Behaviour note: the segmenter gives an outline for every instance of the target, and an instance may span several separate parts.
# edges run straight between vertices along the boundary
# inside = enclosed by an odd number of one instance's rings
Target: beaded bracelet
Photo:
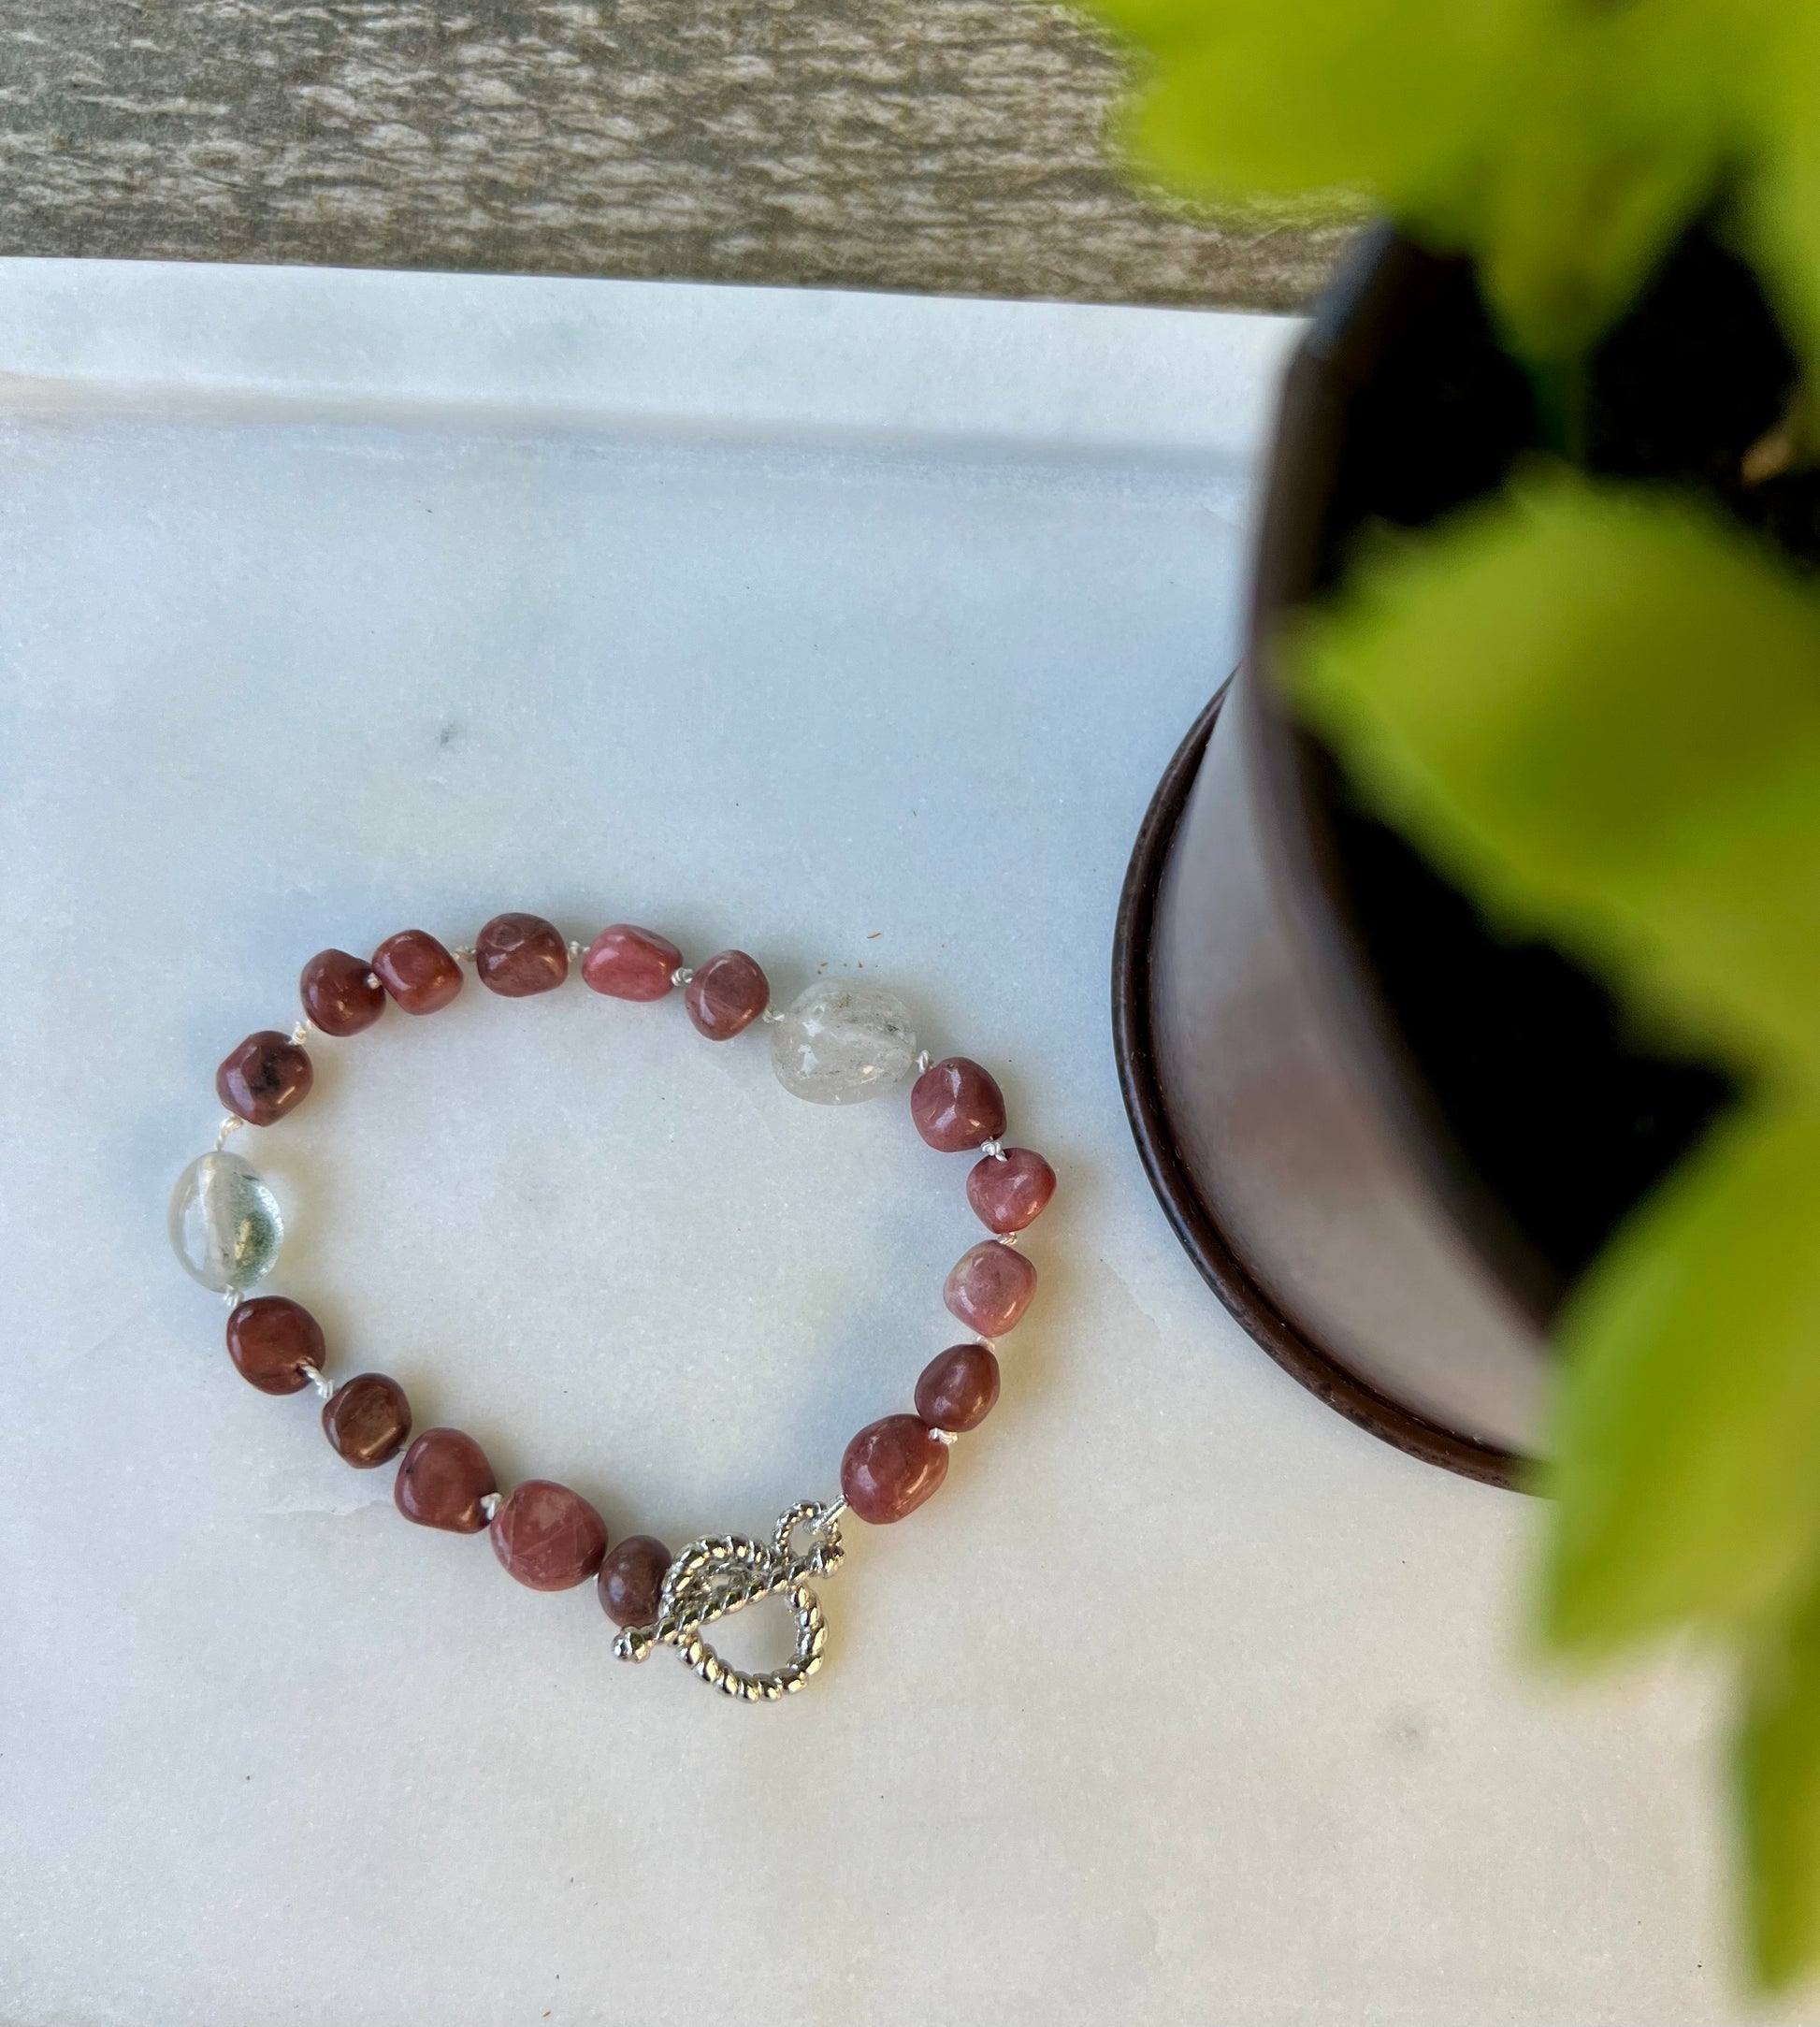
[[[667,938],[627,924],[609,926],[585,949],[538,916],[509,912],[487,922],[471,946],[451,949],[419,929],[392,935],[367,960],[333,948],[312,957],[300,977],[303,1017],[291,1031],[253,1033],[220,1064],[215,1089],[226,1110],[214,1146],[180,1175],[168,1205],[171,1242],[187,1272],[227,1300],[226,1351],[244,1379],[269,1395],[318,1390],[327,1441],[354,1468],[374,1469],[403,1454],[393,1486],[397,1511],[415,1523],[461,1534],[485,1530],[505,1571],[534,1590],[565,1590],[595,1578],[620,1659],[638,1661],[668,1643],[701,1679],[735,1699],[768,1701],[801,1688],[822,1662],[827,1627],[809,1578],[832,1572],[844,1556],[839,1524],[846,1513],[875,1525],[898,1521],[926,1502],[946,1478],[948,1445],[985,1420],[1001,1390],[994,1340],[1021,1320],[1035,1290],[1035,1268],[1014,1247],[1053,1195],[1055,1174],[1040,1154],[1003,1145],[1006,1111],[997,1081],[975,1061],[920,1053],[903,1003],[878,985],[821,980],[778,1012],[760,965],[741,950],[724,950],[692,970]],[[247,1295],[275,1267],[284,1229],[273,1192],[225,1142],[244,1125],[269,1127],[307,1097],[314,1074],[304,1044],[313,1032],[340,1039],[370,1027],[390,1000],[409,1015],[430,1015],[456,998],[469,962],[484,987],[512,999],[559,988],[577,960],[584,983],[611,999],[656,1002],[680,987],[690,1021],[710,1041],[729,1041],[758,1021],[771,1025],[773,1067],[787,1090],[816,1104],[843,1105],[880,1096],[916,1070],[909,1108],[922,1140],[940,1151],[977,1151],[965,1192],[990,1237],[965,1251],[945,1283],[946,1307],[977,1336],[937,1354],[917,1382],[914,1413],[890,1414],[862,1429],[845,1450],[838,1499],[800,1502],[782,1515],[769,1542],[735,1536],[702,1537],[674,1557],[658,1540],[639,1534],[611,1546],[599,1513],[568,1486],[530,1479],[501,1494],[481,1445],[456,1428],[432,1428],[414,1437],[404,1389],[381,1372],[329,1382],[324,1331],[305,1308],[286,1296]],[[702,1627],[773,1593],[786,1597],[797,1629],[793,1657],[778,1670],[752,1672],[727,1664],[701,1635]]]

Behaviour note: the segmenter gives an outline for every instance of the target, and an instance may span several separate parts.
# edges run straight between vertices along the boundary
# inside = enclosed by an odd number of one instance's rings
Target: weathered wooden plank
[[[1112,58],[1075,19],[1033,0],[615,0],[452,6],[428,0],[13,0],[0,32],[0,252],[366,265],[835,284],[920,291],[1280,308],[1300,305],[1329,269],[1342,232],[1225,234],[1140,199],[1106,167],[1103,136],[1119,80]]]

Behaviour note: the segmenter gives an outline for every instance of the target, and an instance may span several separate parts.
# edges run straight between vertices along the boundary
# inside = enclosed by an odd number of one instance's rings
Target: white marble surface
[[[1177,1248],[1144,1183],[1118,1102],[1105,1011],[1111,917],[1128,845],[1163,761],[1233,653],[1250,472],[1289,326],[1242,318],[617,284],[0,263],[0,1275],[7,1314],[0,1372],[0,2018],[15,2022],[413,2027],[719,2018],[841,2023],[1709,2021],[1729,2009],[1709,1687],[1673,1666],[1567,1695],[1519,1664],[1524,1505],[1411,1463],[1320,1408],[1231,1325]],[[826,1591],[832,1658],[804,1696],[755,1711],[713,1697],[667,1657],[619,1666],[590,1592],[538,1597],[508,1582],[484,1542],[413,1530],[322,1444],[310,1395],[273,1401],[239,1383],[219,1350],[221,1315],[165,1249],[165,1191],[213,1131],[212,1066],[247,1028],[288,1020],[300,959],[414,922],[456,938],[502,906],[667,927],[691,951],[748,945],[787,996],[827,966],[899,987],[935,1046],[971,1050],[1004,1075],[1019,1136],[1052,1154],[1064,1192],[1034,1238],[1042,1304],[1009,1344],[1004,1403],[912,1523],[867,1531]],[[971,1232],[958,1161],[923,1151],[895,1104],[831,1112],[784,1095],[760,1041],[713,1050],[667,1005],[493,1001],[472,987],[448,1014],[323,1048],[316,1096],[256,1146],[296,1233],[274,1283],[317,1307],[348,1370],[377,1364],[488,1444],[503,1475],[554,1474],[596,1496],[615,1532],[751,1528],[832,1481],[841,1446],[949,1339],[936,1290]]]

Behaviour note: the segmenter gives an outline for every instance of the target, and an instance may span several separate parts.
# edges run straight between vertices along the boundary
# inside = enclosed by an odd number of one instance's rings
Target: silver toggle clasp
[[[730,1535],[696,1540],[672,1561],[663,1580],[656,1623],[621,1631],[614,1645],[617,1658],[643,1662],[658,1644],[672,1644],[698,1677],[725,1694],[748,1701],[773,1701],[801,1688],[821,1665],[828,1633],[818,1597],[804,1579],[832,1573],[845,1557],[837,1518],[842,1506],[806,1500],[781,1515],[770,1544]],[[701,1636],[701,1628],[778,1592],[784,1594],[796,1624],[795,1654],[775,1671],[746,1672],[727,1664]],[[795,1546],[800,1529],[806,1539],[802,1552]]]

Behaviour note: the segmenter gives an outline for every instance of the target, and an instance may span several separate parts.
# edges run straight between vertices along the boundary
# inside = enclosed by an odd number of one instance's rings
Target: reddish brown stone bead
[[[355,1469],[372,1469],[390,1460],[403,1447],[410,1431],[412,1417],[407,1397],[397,1382],[383,1374],[368,1372],[344,1382],[323,1405],[322,1421],[325,1434],[337,1454]]]
[[[1002,1158],[984,1157],[968,1174],[966,1188],[969,1203],[982,1223],[996,1233],[1008,1234],[1024,1230],[1044,1211],[1055,1192],[1056,1177],[1051,1166],[1040,1155],[1027,1149],[1005,1149]]]
[[[216,1079],[216,1093],[226,1109],[255,1126],[269,1125],[295,1108],[311,1091],[314,1073],[307,1052],[279,1031],[259,1031],[248,1036],[220,1065]]]
[[[528,913],[506,913],[489,919],[474,940],[476,972],[482,983],[500,996],[518,997],[531,996],[558,988],[568,977],[569,956],[566,941],[551,922]]]
[[[602,1607],[609,1618],[622,1628],[647,1626],[657,1618],[662,1584],[672,1558],[666,1545],[654,1538],[641,1535],[625,1539],[608,1552],[598,1573],[598,1591]]]
[[[438,1427],[424,1432],[412,1443],[399,1467],[394,1487],[395,1502],[404,1517],[422,1525],[461,1533],[477,1533],[488,1524],[480,1501],[498,1489],[492,1469],[479,1444],[462,1431]]]
[[[599,1569],[608,1546],[607,1529],[598,1512],[575,1492],[553,1482],[534,1480],[518,1484],[496,1512],[490,1526],[491,1542],[500,1563],[512,1576],[530,1588],[544,1591],[566,1589],[585,1582]]]
[[[582,975],[585,984],[599,993],[632,1001],[650,1002],[665,996],[672,988],[674,972],[682,963],[682,953],[674,944],[652,932],[622,923],[603,929],[583,959]]]
[[[291,1298],[267,1296],[242,1300],[228,1316],[225,1334],[228,1354],[242,1377],[260,1391],[273,1395],[289,1395],[309,1384],[311,1373],[321,1369],[326,1358],[324,1333],[311,1313]]]
[[[931,1426],[959,1434],[973,1430],[987,1417],[999,1397],[1001,1380],[999,1363],[991,1350],[984,1344],[965,1344],[942,1353],[924,1369],[916,1386],[915,1402],[917,1414]]]
[[[740,950],[726,950],[711,958],[696,971],[685,992],[686,1009],[697,1029],[709,1039],[727,1040],[738,1035],[764,1011],[769,1002],[769,988],[765,974],[754,959]]]
[[[387,938],[374,953],[370,966],[390,996],[404,1011],[415,1015],[428,1014],[446,1006],[460,992],[463,981],[459,964],[447,948],[426,932],[410,929]]]
[[[1013,1328],[1025,1313],[1035,1292],[1036,1275],[1033,1263],[1011,1248],[993,1239],[971,1247],[950,1272],[944,1289],[944,1300],[950,1312],[983,1337],[995,1338]]]
[[[952,1058],[934,1064],[917,1079],[909,1097],[913,1120],[925,1143],[940,1151],[959,1151],[973,1149],[1004,1132],[1006,1117],[1004,1096],[995,1079],[982,1065],[965,1058]]]
[[[863,1520],[875,1526],[899,1521],[926,1501],[943,1483],[948,1464],[947,1448],[917,1415],[899,1413],[874,1422],[859,1432],[847,1446],[841,1467],[841,1489],[850,1508]]]
[[[302,970],[299,988],[303,1012],[315,1026],[331,1036],[347,1037],[364,1030],[379,1019],[385,1004],[385,992],[369,961],[332,948],[312,957]]]

